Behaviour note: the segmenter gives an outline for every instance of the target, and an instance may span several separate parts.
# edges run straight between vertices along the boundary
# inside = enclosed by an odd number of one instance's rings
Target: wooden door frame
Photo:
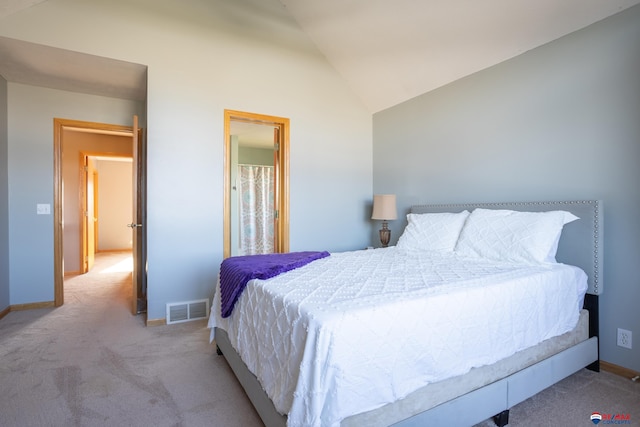
[[[224,166],[223,189],[223,258],[231,257],[231,208],[230,204],[231,190],[230,174],[231,164],[230,130],[232,121],[274,126],[278,128],[280,137],[279,148],[277,153],[280,167],[279,175],[276,180],[277,185],[275,189],[276,199],[275,207],[278,211],[278,217],[279,225],[276,229],[275,241],[276,243],[275,252],[282,253],[289,252],[289,138],[290,120],[286,118],[261,114],[224,109]]]
[[[67,119],[53,118],[54,134],[54,206],[53,210],[54,218],[54,305],[57,307],[64,305],[64,272],[63,229],[64,225],[63,206],[63,189],[62,160],[63,138],[64,130],[75,130],[87,132],[127,136],[133,136],[132,127]]]

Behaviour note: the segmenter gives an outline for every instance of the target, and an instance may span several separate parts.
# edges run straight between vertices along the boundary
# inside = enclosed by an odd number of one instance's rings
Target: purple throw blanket
[[[328,252],[305,251],[307,252],[300,252],[229,257],[222,262],[220,272],[221,312],[223,318],[229,317],[238,299],[250,279],[268,279],[283,273],[303,266],[315,260],[330,256]]]

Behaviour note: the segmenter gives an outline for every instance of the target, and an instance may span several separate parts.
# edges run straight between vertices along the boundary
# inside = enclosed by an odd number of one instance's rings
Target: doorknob
[[[128,226],[126,227],[135,228],[144,226],[141,224],[131,223],[126,225]]]

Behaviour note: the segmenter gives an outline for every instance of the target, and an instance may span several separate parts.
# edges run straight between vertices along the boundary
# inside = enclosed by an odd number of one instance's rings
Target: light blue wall
[[[212,296],[223,251],[223,121],[225,108],[290,118],[290,250],[344,250],[362,247],[368,239],[367,203],[372,193],[372,117],[338,73],[332,68],[277,0],[188,0],[177,2],[173,0],[49,0],[0,20],[0,35],[17,39],[136,63],[148,66],[147,134],[148,138],[147,211],[148,261],[148,318],[164,319],[166,303]],[[52,299],[52,274],[53,250],[45,231],[53,228],[45,219],[22,237],[40,244],[29,246],[43,267],[42,283],[24,282],[36,273],[21,272],[12,277],[12,288],[20,288],[20,300]],[[51,148],[40,141],[32,145],[38,164],[19,174],[29,175],[30,185],[10,180],[10,197],[20,197],[21,206],[12,208],[28,213],[30,222],[43,220],[32,216],[34,198],[52,197]],[[28,269],[26,253],[27,241],[12,240],[12,266]],[[24,153],[10,153],[11,168],[25,167]],[[10,147],[21,144],[24,136],[10,136]],[[35,189],[33,196],[12,196]],[[23,249],[13,259],[13,245]],[[79,119],[67,114],[65,118]]]
[[[0,75],[0,311],[6,309],[10,304],[9,258],[9,230],[8,207],[8,148],[7,113],[7,83]]]
[[[640,257],[640,190],[640,23],[640,7],[636,7],[508,61],[374,115],[374,193],[396,192],[402,218],[411,204],[430,203],[581,199],[603,199],[605,208],[604,271],[605,292],[601,299],[601,359],[640,371],[640,344],[630,351],[616,346],[616,327],[630,329],[640,341],[640,278],[637,268]],[[407,221],[399,220],[391,224],[395,240]]]
[[[9,203],[9,228],[11,305],[52,301],[54,297],[53,280],[53,232],[53,118],[62,118],[131,126],[133,115],[141,113],[143,106],[139,103],[129,101],[49,89],[9,82],[8,87]],[[36,207],[38,203],[50,204],[52,215],[36,215]]]

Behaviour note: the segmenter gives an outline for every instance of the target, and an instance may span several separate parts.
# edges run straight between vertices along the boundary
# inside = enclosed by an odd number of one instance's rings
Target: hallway
[[[101,304],[95,305],[95,309],[103,310],[113,305],[128,311],[131,305],[132,291],[132,272],[133,262],[131,250],[120,252],[104,252],[96,253],[93,268],[85,274],[66,277],[64,281],[64,306],[78,306],[77,309],[84,311],[87,305],[93,305],[97,302],[109,301],[110,305]]]

